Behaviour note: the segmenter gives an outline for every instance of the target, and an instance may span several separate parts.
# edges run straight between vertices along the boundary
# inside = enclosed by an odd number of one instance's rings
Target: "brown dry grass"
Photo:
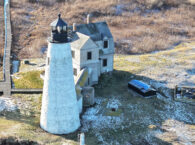
[[[191,40],[195,39],[195,8],[193,4],[193,0],[190,0],[191,4],[187,1],[165,0],[161,1],[155,0],[147,0],[143,1],[139,0],[120,0],[122,1],[114,0],[76,0],[67,2],[57,3],[50,0],[38,3],[28,3],[23,0],[23,2],[15,0],[12,0],[12,22],[14,38],[14,44],[13,51],[17,54],[19,58],[37,57],[41,57],[40,48],[47,45],[46,39],[50,34],[50,29],[49,24],[56,18],[58,13],[61,12],[63,17],[71,26],[73,22],[80,23],[85,23],[87,14],[92,14],[94,22],[99,21],[107,21],[110,27],[112,33],[115,39],[116,49],[116,53],[127,53],[125,54],[144,53],[151,52],[157,50],[163,50],[168,48],[172,45],[181,41]]]

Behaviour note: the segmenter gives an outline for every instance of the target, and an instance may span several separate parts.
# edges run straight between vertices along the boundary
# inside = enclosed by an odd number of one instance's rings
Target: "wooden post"
[[[176,84],[174,91],[173,101],[174,100],[175,100],[177,93],[177,86]]]
[[[84,133],[81,133],[80,136],[80,145],[85,145],[85,137]]]

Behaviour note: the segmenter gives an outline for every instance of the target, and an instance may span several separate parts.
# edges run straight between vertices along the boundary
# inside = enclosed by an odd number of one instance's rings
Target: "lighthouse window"
[[[47,64],[48,66],[50,62],[50,58],[48,56],[47,60]]]
[[[92,58],[92,52],[87,52],[87,60],[91,60]]]
[[[58,33],[61,33],[62,29],[62,27],[60,26],[57,27]]]
[[[108,40],[104,40],[104,48],[108,48]]]
[[[63,31],[66,31],[66,26],[63,26]]]
[[[77,70],[78,69],[74,68],[73,69],[74,76],[77,76]]]
[[[107,59],[103,59],[103,67],[106,67],[107,65]]]
[[[52,31],[56,31],[56,27],[54,26],[52,26]]]
[[[71,52],[72,54],[72,58],[75,58],[75,51],[72,50]]]

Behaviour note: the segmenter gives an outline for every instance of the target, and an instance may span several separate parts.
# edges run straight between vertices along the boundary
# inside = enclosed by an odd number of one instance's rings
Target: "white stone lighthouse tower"
[[[79,111],[78,107],[74,81],[73,74],[72,58],[71,53],[70,41],[67,36],[67,25],[61,18],[59,13],[58,19],[51,23],[52,30],[51,37],[48,42],[49,43],[48,47],[47,58],[44,83],[42,103],[41,114],[40,124],[41,128],[42,128],[48,132],[55,134],[67,134],[75,131],[80,127]]]

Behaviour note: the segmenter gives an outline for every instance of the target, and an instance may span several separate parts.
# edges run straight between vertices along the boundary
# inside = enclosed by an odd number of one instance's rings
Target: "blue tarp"
[[[156,91],[152,88],[151,89],[150,85],[144,83],[144,82],[137,80],[132,80],[128,83],[128,87],[131,89],[144,96],[149,96],[156,95]]]
[[[138,88],[142,90],[147,91],[150,89],[150,86],[138,80],[132,80],[128,83],[130,83]]]

